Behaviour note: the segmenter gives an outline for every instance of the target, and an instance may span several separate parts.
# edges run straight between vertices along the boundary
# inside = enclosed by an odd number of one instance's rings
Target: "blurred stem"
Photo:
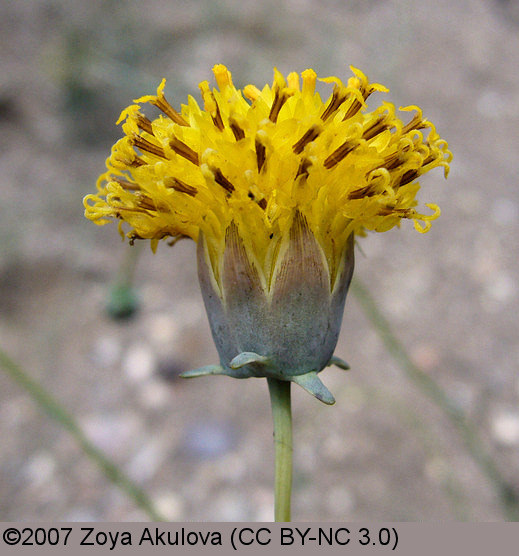
[[[455,405],[440,385],[413,363],[403,345],[392,332],[389,323],[379,309],[375,301],[367,289],[358,279],[353,279],[351,286],[351,290],[357,298],[370,322],[378,332],[388,350],[400,365],[409,379],[431,400],[443,411],[455,426],[461,436],[470,455],[493,485],[499,497],[504,514],[509,521],[519,521],[519,499],[513,488],[501,473],[494,460],[487,452],[475,428],[467,419],[463,411]]]
[[[112,318],[120,320],[131,318],[138,309],[138,299],[133,285],[136,268],[143,245],[142,241],[132,246],[126,246],[126,250],[124,256],[117,273],[115,279],[110,288],[109,296],[107,306],[108,313]]]
[[[83,451],[103,472],[107,478],[129,496],[139,508],[141,508],[152,521],[166,521],[155,510],[147,495],[136,485],[110,460],[97,448],[90,442],[73,417],[54,397],[34,380],[0,348],[0,366],[4,368],[9,376],[22,387],[47,415],[56,421],[71,434],[78,443]]]
[[[140,254],[144,246],[145,242],[139,241],[132,245],[126,246],[126,250],[122,261],[117,273],[115,283],[129,287],[133,285],[134,278],[136,269]]]
[[[292,427],[291,404],[291,382],[279,380],[272,378],[267,378],[269,389],[272,411],[274,432],[275,454],[275,522],[290,522],[291,518],[292,461]]]

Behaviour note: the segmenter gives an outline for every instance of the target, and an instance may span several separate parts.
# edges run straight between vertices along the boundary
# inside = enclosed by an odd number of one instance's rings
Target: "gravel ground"
[[[368,287],[415,363],[441,386],[476,429],[485,448],[514,489],[519,490],[518,266],[519,202],[517,191],[519,128],[519,4],[514,1],[461,0],[457,2],[253,0],[171,2],[35,1],[0,3],[0,345],[72,412],[91,439],[144,489],[168,520],[272,520],[272,422],[265,381],[212,377],[181,381],[178,372],[217,361],[197,284],[193,242],[181,242],[172,249],[162,245],[156,255],[143,248],[135,273],[140,309],[132,320],[115,321],[106,314],[108,291],[131,248],[121,243],[114,227],[97,228],[82,218],[81,198],[92,190],[118,131],[114,124],[121,109],[137,96],[154,91],[163,75],[177,105],[207,77],[214,62],[226,63],[239,84],[270,82],[274,65],[284,72],[312,67],[321,75],[348,76],[351,63],[391,89],[388,99],[398,105],[419,104],[448,141],[455,157],[447,182],[437,170],[423,180],[423,199],[442,206],[442,217],[425,236],[415,233],[411,225],[360,240],[356,274]],[[349,297],[337,352],[353,366],[350,372],[329,369],[322,375],[338,402],[328,408],[294,387],[294,520],[497,521],[506,519],[492,484],[477,466],[448,417],[411,383],[389,353],[353,295]],[[143,520],[147,517],[90,462],[65,430],[42,414],[25,392],[0,371],[0,520]]]

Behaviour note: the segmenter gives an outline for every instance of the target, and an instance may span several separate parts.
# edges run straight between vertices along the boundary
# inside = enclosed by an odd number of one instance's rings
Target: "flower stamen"
[[[340,88],[336,85],[333,91],[332,96],[328,105],[321,116],[321,120],[324,122],[335,112],[346,99],[346,95],[344,92],[344,88]]]
[[[112,177],[112,180],[118,184],[124,189],[128,191],[140,191],[141,187],[137,184],[117,177]]]
[[[303,176],[303,180],[307,178],[309,173],[309,168],[312,164],[312,163],[309,159],[303,158],[300,162],[297,172],[295,177],[296,179],[302,176]]]
[[[188,195],[194,197],[197,195],[198,191],[196,188],[175,177],[171,178],[165,178],[164,183],[166,187],[171,188],[178,192],[187,194]]]
[[[266,148],[264,144],[260,141],[258,136],[255,141],[255,150],[256,152],[257,170],[259,174],[264,166],[266,158]]]
[[[276,123],[281,109],[290,96],[290,95],[287,91],[277,89],[275,93],[275,97],[269,114],[269,119],[272,123]]]
[[[174,137],[170,140],[169,145],[173,151],[177,153],[180,156],[191,162],[195,165],[199,166],[199,158],[197,153],[193,149],[183,142],[176,137]]]
[[[237,142],[245,137],[245,132],[236,121],[235,119],[231,118],[229,120],[229,126],[234,135],[234,136]]]
[[[234,185],[223,175],[222,171],[218,168],[210,168],[211,171],[214,177],[215,182],[222,187],[227,191],[229,195],[233,193],[235,189]]]
[[[142,137],[143,136],[135,135],[132,139],[132,144],[140,150],[154,155],[160,158],[166,159],[167,158],[164,151],[162,147],[155,145]]]
[[[355,141],[347,140],[334,151],[325,159],[324,164],[325,169],[331,169],[347,156],[352,151],[359,146],[359,142]]]
[[[321,128],[315,124],[309,128],[303,135],[292,147],[294,153],[299,154],[303,151],[305,146],[309,143],[313,141],[318,137],[321,132]]]

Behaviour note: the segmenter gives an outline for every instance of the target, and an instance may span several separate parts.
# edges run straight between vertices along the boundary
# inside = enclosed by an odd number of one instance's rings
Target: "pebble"
[[[31,457],[24,468],[24,473],[28,481],[32,482],[32,485],[37,487],[51,481],[55,474],[56,468],[56,461],[51,455],[45,452],[38,452]]]
[[[511,199],[504,197],[500,197],[495,199],[491,207],[491,216],[495,223],[501,225],[509,225],[514,224],[518,221],[519,211],[518,203]]]
[[[128,475],[133,479],[139,482],[147,481],[153,477],[165,461],[167,454],[167,447],[162,438],[154,438],[149,441],[142,444],[136,454],[130,460],[126,468]]]
[[[487,118],[493,118],[506,115],[511,111],[510,103],[502,93],[496,90],[487,90],[480,95],[476,102],[476,109],[481,115]]]
[[[246,504],[242,498],[237,496],[234,491],[227,490],[222,492],[217,498],[212,506],[212,510],[211,515],[213,520],[232,522],[247,521],[248,513],[248,509]]]
[[[275,503],[273,489],[257,488],[253,494],[253,505],[255,509],[255,515],[254,520],[258,522],[270,522],[274,520],[274,505]]]
[[[116,414],[104,413],[100,412],[82,419],[81,423],[81,427],[91,442],[97,447],[111,457],[123,458],[139,441],[142,424],[138,416],[130,413]]]
[[[139,386],[137,394],[141,405],[145,408],[154,410],[159,409],[163,409],[173,402],[174,396],[174,391],[161,381],[153,378],[150,380],[145,382]]]
[[[108,367],[117,364],[121,355],[122,349],[120,342],[115,337],[103,335],[97,339],[93,347],[92,353],[92,357],[95,363],[96,364],[101,367]]]
[[[231,424],[226,422],[216,420],[214,421],[203,421],[187,426],[185,435],[182,444],[184,449],[192,456],[196,458],[209,459],[220,456],[232,450],[236,444],[236,436],[235,431]]]
[[[185,504],[181,497],[172,492],[167,492],[158,496],[153,499],[154,505],[158,513],[170,522],[183,521],[184,519]]]
[[[496,272],[492,280],[487,283],[486,288],[486,293],[490,298],[493,301],[500,303],[504,303],[509,301],[515,297],[517,293],[517,282],[508,272],[503,271],[501,272]]]
[[[314,472],[318,466],[319,460],[318,456],[317,456],[315,447],[311,444],[305,443],[306,444],[301,443],[297,448],[294,454],[295,466],[302,472],[310,474]]]
[[[345,515],[349,514],[355,510],[356,504],[356,500],[354,494],[347,488],[343,486],[339,487],[336,486],[329,490],[326,497],[326,503],[329,509],[330,514],[335,516],[339,519],[344,519]]]
[[[508,447],[514,447],[519,445],[519,412],[511,411],[502,411],[494,415],[491,424],[491,429],[494,439],[502,445]]]
[[[421,343],[412,348],[411,353],[411,358],[415,364],[425,371],[430,371],[438,367],[440,360],[439,350],[433,345],[426,343]]]
[[[219,475],[220,478],[234,484],[239,482],[245,475],[247,471],[247,463],[246,458],[243,454],[230,453],[219,459],[218,464],[215,468],[215,472]]]
[[[152,376],[156,367],[156,358],[152,349],[146,343],[139,343],[129,347],[123,358],[122,364],[122,368],[131,383],[142,383]]]
[[[430,480],[436,484],[441,484],[445,482],[449,479],[450,469],[446,462],[443,458],[438,457],[434,457],[427,461],[424,467],[425,474]]]
[[[149,341],[155,346],[159,348],[172,345],[178,339],[180,328],[179,324],[172,314],[160,313],[151,316],[147,321],[144,327]]]

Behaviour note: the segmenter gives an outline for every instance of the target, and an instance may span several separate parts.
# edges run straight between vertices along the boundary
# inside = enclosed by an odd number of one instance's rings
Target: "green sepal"
[[[252,352],[242,352],[235,357],[230,361],[229,366],[232,369],[238,369],[243,367],[249,364],[254,363],[263,365],[267,364],[270,360],[268,357],[259,355],[259,354]]]
[[[183,378],[191,378],[200,376],[215,375],[227,375],[228,371],[220,365],[209,365],[183,372],[179,376]]]
[[[332,356],[330,360],[327,365],[328,366],[334,365],[344,370],[350,370],[350,366],[347,362],[340,358],[336,356]]]
[[[305,374],[291,377],[291,380],[300,386],[319,400],[326,404],[332,405],[336,402],[333,396],[319,378],[316,372],[310,372]]]

